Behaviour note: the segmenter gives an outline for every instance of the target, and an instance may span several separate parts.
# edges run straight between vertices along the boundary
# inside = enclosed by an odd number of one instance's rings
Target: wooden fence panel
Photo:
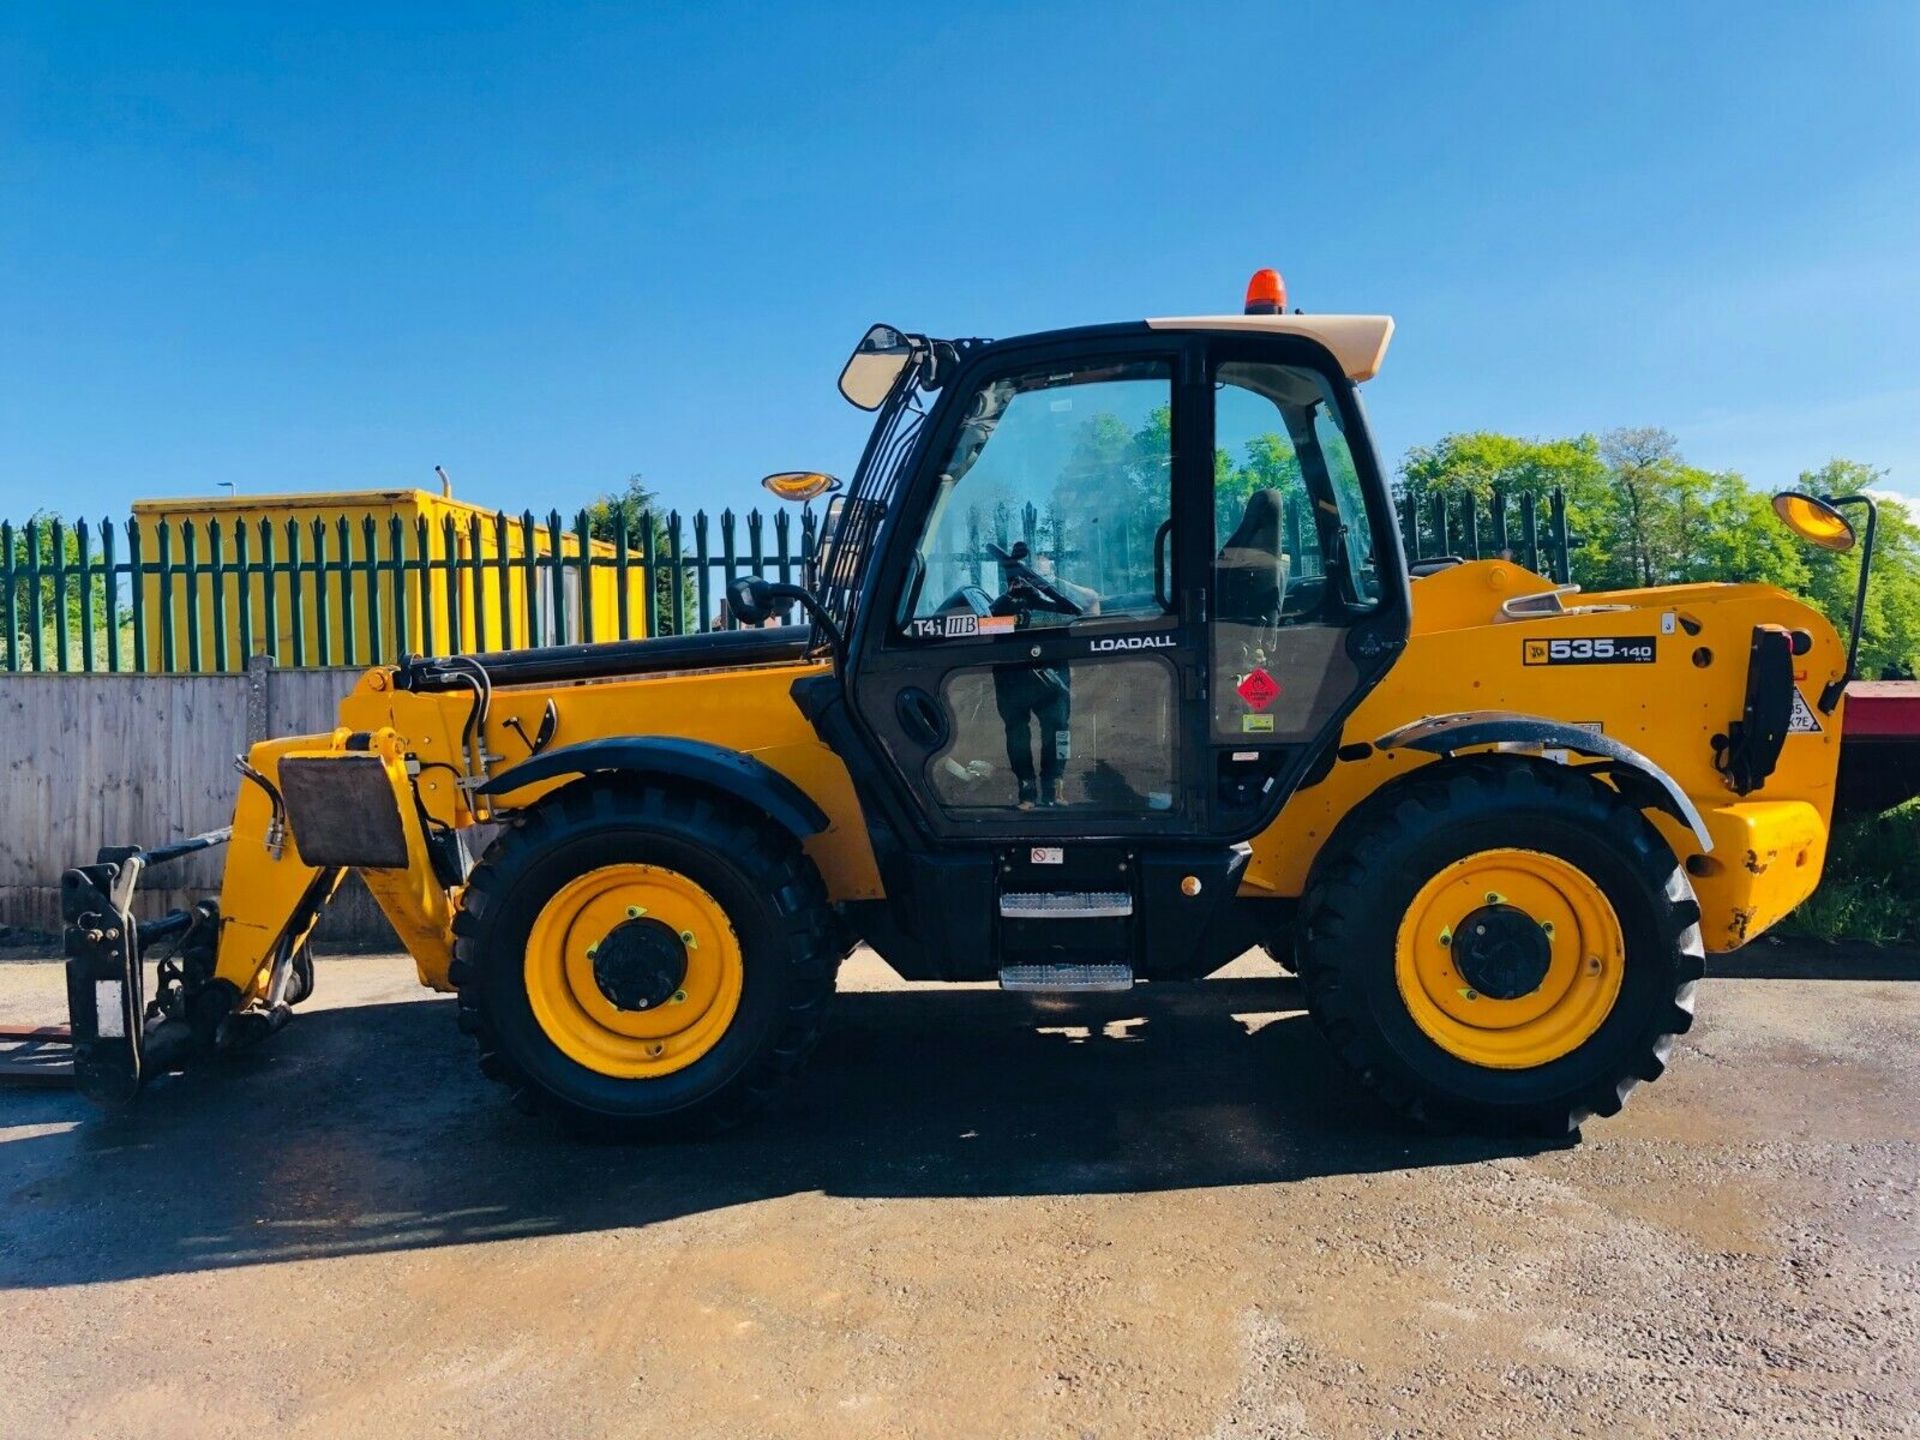
[[[264,671],[251,675],[24,674],[0,676],[0,733],[9,737],[5,786],[0,788],[0,926],[19,932],[58,935],[60,874],[108,844],[157,844],[228,824],[238,781],[232,762],[257,737],[332,731],[339,700],[358,679],[360,670]],[[225,851],[218,848],[159,869],[140,891],[139,913],[149,917],[218,893]],[[335,943],[394,944],[394,936],[363,886],[351,878],[323,920],[319,938]],[[264,687],[264,705],[249,692]]]
[[[233,758],[247,745],[247,692],[243,676],[12,675],[0,680],[0,731],[10,738],[7,783],[0,793],[0,924],[41,931],[59,930],[59,876],[73,864],[91,862],[98,847],[109,844],[156,844],[227,824],[233,801]],[[155,876],[170,888],[143,890],[145,913],[156,913],[218,889],[220,851],[189,857]]]

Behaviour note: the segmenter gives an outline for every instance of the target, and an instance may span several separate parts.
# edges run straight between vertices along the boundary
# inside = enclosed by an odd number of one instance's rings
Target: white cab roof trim
[[[1319,342],[1332,353],[1350,379],[1357,383],[1372,379],[1380,369],[1394,329],[1392,317],[1382,315],[1240,315],[1171,317],[1146,320],[1149,328],[1169,330],[1222,330],[1301,335]]]

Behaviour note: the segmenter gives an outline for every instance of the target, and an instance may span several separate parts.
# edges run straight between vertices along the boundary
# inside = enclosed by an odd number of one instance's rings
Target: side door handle
[[[1174,606],[1168,589],[1167,560],[1167,542],[1174,522],[1169,518],[1162,522],[1156,531],[1153,546],[1154,580],[1154,595],[1163,612],[1172,613]]]
[[[896,697],[896,718],[903,732],[911,739],[929,749],[939,748],[948,739],[949,727],[945,712],[933,696],[923,689],[910,686],[901,690]]]

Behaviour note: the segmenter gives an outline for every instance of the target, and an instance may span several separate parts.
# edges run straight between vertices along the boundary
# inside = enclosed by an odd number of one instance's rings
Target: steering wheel
[[[1018,553],[1011,553],[994,543],[988,541],[985,548],[1000,565],[1010,594],[1014,585],[1021,585],[1035,593],[1047,609],[1072,617],[1085,615],[1085,607],[1064,594],[1026,563],[1024,543],[1017,546]]]

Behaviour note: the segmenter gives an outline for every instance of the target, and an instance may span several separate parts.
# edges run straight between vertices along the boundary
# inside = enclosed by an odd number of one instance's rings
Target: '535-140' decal
[[[1578,637],[1523,640],[1523,662],[1527,665],[1636,664],[1653,663],[1656,658],[1656,638],[1649,636],[1623,636],[1619,637]]]

